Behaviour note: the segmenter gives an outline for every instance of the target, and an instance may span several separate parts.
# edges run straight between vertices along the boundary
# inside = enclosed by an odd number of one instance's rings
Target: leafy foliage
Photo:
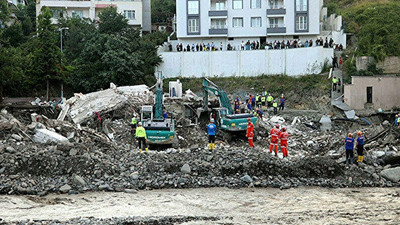
[[[75,59],[71,64],[74,69],[69,76],[68,81],[74,88],[88,92],[108,87],[110,82],[120,85],[128,85],[142,83],[149,83],[154,81],[154,67],[160,63],[161,59],[157,53],[157,46],[163,43],[164,34],[154,33],[141,37],[140,31],[129,27],[126,19],[122,16],[113,8],[106,8],[100,15],[101,22],[98,30],[94,30],[94,25],[88,23],[73,21],[68,24],[76,25],[71,27],[71,32],[77,36],[70,36],[66,43],[66,51],[70,59]],[[73,45],[77,42],[76,38],[87,41],[82,41],[79,47]]]
[[[396,0],[326,0],[326,6],[328,6],[328,11],[330,12],[334,11],[343,15],[345,29],[347,33],[354,33],[357,38],[357,50],[356,55],[360,56],[362,55],[373,56],[376,60],[381,60],[387,56],[400,56],[400,50],[400,23],[397,21],[400,21],[400,1]]]
[[[66,83],[65,88],[69,93],[94,91],[99,89],[108,87],[110,82],[120,85],[130,85],[144,83],[149,85],[154,83],[154,69],[162,61],[157,52],[157,47],[165,41],[167,34],[159,32],[143,35],[140,31],[128,26],[126,19],[113,8],[104,9],[99,16],[101,21],[98,25],[88,19],[71,18],[59,19],[58,26],[51,23],[52,14],[50,10],[45,7],[38,18],[37,31],[33,32],[36,26],[32,21],[32,9],[31,5],[35,6],[35,0],[28,0],[29,5],[25,7],[20,6],[20,11],[14,12],[17,18],[13,24],[0,30],[0,96],[4,92],[6,96],[43,96],[45,89],[49,94],[53,90],[53,95],[59,95],[59,82],[64,74]],[[0,16],[5,21],[10,18],[10,14],[5,4],[4,11],[0,3]],[[63,41],[63,52],[60,51],[60,32],[58,27],[67,27],[62,33]],[[36,22],[35,14],[33,14],[34,22]]]
[[[176,1],[174,0],[153,0],[151,2],[152,23],[166,22],[168,18],[170,18],[174,16],[176,9]]]

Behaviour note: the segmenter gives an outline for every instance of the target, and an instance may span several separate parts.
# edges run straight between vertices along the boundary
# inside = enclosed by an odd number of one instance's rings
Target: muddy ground
[[[241,189],[214,188],[186,189],[181,190],[171,189],[125,193],[96,192],[76,195],[58,195],[52,194],[45,197],[29,196],[0,196],[0,217],[4,222],[33,221],[37,224],[58,223],[105,224],[113,223],[130,224],[158,224],[154,221],[164,221],[159,224],[284,224],[400,224],[400,201],[398,188],[357,188],[343,189],[309,188],[303,187],[294,189],[282,190],[270,188],[264,189],[245,188]]]

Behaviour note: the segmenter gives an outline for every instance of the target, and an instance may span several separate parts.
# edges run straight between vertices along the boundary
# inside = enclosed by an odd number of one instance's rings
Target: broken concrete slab
[[[84,95],[82,94],[75,94],[75,96],[67,100],[67,102],[70,106],[69,113],[74,123],[79,124],[89,120],[92,118],[94,112],[105,113],[121,108],[130,102],[130,100],[141,102],[147,102],[151,100],[153,95],[149,90],[146,85],[137,85],[135,86],[126,86],[110,89],[89,93]],[[64,117],[60,114],[59,118],[60,120]],[[60,113],[65,114],[65,109]]]
[[[381,171],[381,176],[393,182],[397,182],[400,181],[400,167],[394,167],[396,168],[391,168]]]
[[[36,129],[35,132],[34,138],[33,138],[35,142],[43,143],[52,142],[58,143],[63,142],[68,142],[68,139],[65,137],[55,132],[45,129]]]
[[[355,111],[354,110],[350,110],[348,111],[344,111],[345,114],[348,119],[355,119],[356,115],[355,116]]]

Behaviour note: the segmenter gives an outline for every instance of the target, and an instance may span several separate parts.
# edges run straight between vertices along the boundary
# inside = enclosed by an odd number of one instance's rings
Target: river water
[[[188,216],[219,217],[219,221],[192,221],[184,224],[400,224],[400,188],[374,188],[336,189],[300,187],[294,189],[282,190],[269,188],[265,189],[246,188],[242,189],[211,188],[207,189],[177,189],[142,191],[136,193],[110,192],[97,192],[74,195],[63,195],[51,194],[44,197],[30,196],[0,196],[0,217],[5,221],[13,221],[30,219],[41,220],[55,220],[66,221],[72,218],[81,217],[88,217],[103,218],[137,216],[147,217]]]

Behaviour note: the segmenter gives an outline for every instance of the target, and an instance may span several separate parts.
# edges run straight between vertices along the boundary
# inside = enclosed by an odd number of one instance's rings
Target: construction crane
[[[148,105],[142,106],[141,113],[141,119],[143,126],[146,130],[147,140],[150,145],[173,145],[173,147],[178,147],[178,142],[177,138],[175,134],[175,121],[171,118],[163,118],[163,79],[162,72],[157,73],[157,82],[155,86],[155,102],[154,106]]]

